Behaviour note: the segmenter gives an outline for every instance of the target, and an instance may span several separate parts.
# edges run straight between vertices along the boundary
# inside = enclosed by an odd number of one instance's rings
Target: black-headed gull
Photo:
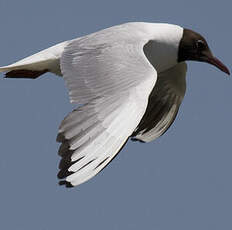
[[[68,88],[71,102],[80,105],[77,109],[70,113],[62,122],[60,126],[57,141],[61,143],[59,154],[62,158],[59,166],[60,170],[57,176],[61,179],[60,184],[64,184],[68,187],[78,185],[90,179],[103,169],[117,154],[131,136],[135,140],[146,142],[152,141],[161,135],[170,127],[176,116],[186,90],[186,83],[185,79],[187,68],[185,61],[190,60],[205,62],[212,64],[229,75],[229,70],[217,59],[212,54],[205,39],[199,34],[176,25],[167,24],[135,22],[119,25],[96,32],[92,34],[61,43],[7,66],[1,67],[0,72],[6,72],[6,78],[30,78],[34,79],[47,72],[51,72],[64,77]]]

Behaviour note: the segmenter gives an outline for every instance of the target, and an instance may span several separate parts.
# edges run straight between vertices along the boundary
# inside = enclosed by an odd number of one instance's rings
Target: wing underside
[[[162,73],[158,74],[157,82],[149,97],[148,105],[145,113],[141,121],[135,131],[132,135],[132,140],[137,140],[143,142],[149,142],[157,138],[166,132],[171,125],[174,121],[178,112],[181,103],[185,93],[186,85],[185,79],[187,68],[185,63],[180,63],[174,67]]]

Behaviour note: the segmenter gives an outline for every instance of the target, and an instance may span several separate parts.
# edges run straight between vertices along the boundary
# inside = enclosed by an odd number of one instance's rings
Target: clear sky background
[[[232,143],[231,135],[232,125],[232,79],[212,66],[204,63],[188,63],[187,92],[175,122],[166,134],[152,143],[144,144],[129,142],[115,160],[101,173],[86,183],[72,189],[59,186],[57,177],[59,159],[57,152],[59,146],[55,141],[59,124],[67,113],[72,110],[63,79],[49,73],[37,80],[24,80],[0,79],[0,183],[0,229],[9,230],[60,230],[67,229],[134,230],[141,229],[168,230],[232,230],[232,153],[231,149]],[[84,0],[38,0],[0,0],[0,65],[8,64],[62,41],[77,37],[117,24],[130,21],[165,22],[181,25],[199,32],[205,36],[214,54],[224,62],[231,70],[231,42],[232,38],[231,21],[231,2],[227,0],[213,1],[196,0],[192,1],[180,0],[171,1],[163,0],[139,1],[119,0],[115,1],[103,0],[96,1]]]

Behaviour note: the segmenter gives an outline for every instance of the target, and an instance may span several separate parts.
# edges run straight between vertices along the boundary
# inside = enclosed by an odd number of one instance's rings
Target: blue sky
[[[6,230],[16,229],[20,230],[81,229],[155,229],[159,230],[232,229],[232,214],[231,151],[232,109],[231,105],[232,91],[232,80],[214,67],[207,64],[188,62],[187,92],[175,122],[166,134],[152,143],[142,144],[129,142],[111,164],[97,176],[88,182],[73,189],[68,189],[58,186],[57,174],[59,159],[57,152],[59,145],[55,142],[58,126],[66,114],[72,110],[63,79],[48,73],[37,80],[24,80],[0,79],[0,138],[1,142],[0,175],[1,186],[0,195],[0,228]],[[0,0],[0,23],[1,27],[0,46],[0,65],[8,64],[59,42],[80,36],[117,24],[129,21],[166,22],[180,25],[194,30],[204,35],[215,55],[231,69],[231,2],[223,0],[219,1],[169,1],[165,0],[149,1],[91,1],[19,0]]]

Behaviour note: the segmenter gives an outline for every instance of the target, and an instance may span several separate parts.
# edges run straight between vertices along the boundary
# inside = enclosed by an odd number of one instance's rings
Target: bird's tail
[[[27,78],[34,79],[47,72],[51,72],[56,74],[62,76],[60,68],[60,58],[63,51],[65,47],[68,43],[68,41],[66,41],[58,44],[47,49],[41,51],[31,56],[25,58],[19,61],[7,66],[0,67],[0,72],[6,72],[5,77],[8,78]]]

